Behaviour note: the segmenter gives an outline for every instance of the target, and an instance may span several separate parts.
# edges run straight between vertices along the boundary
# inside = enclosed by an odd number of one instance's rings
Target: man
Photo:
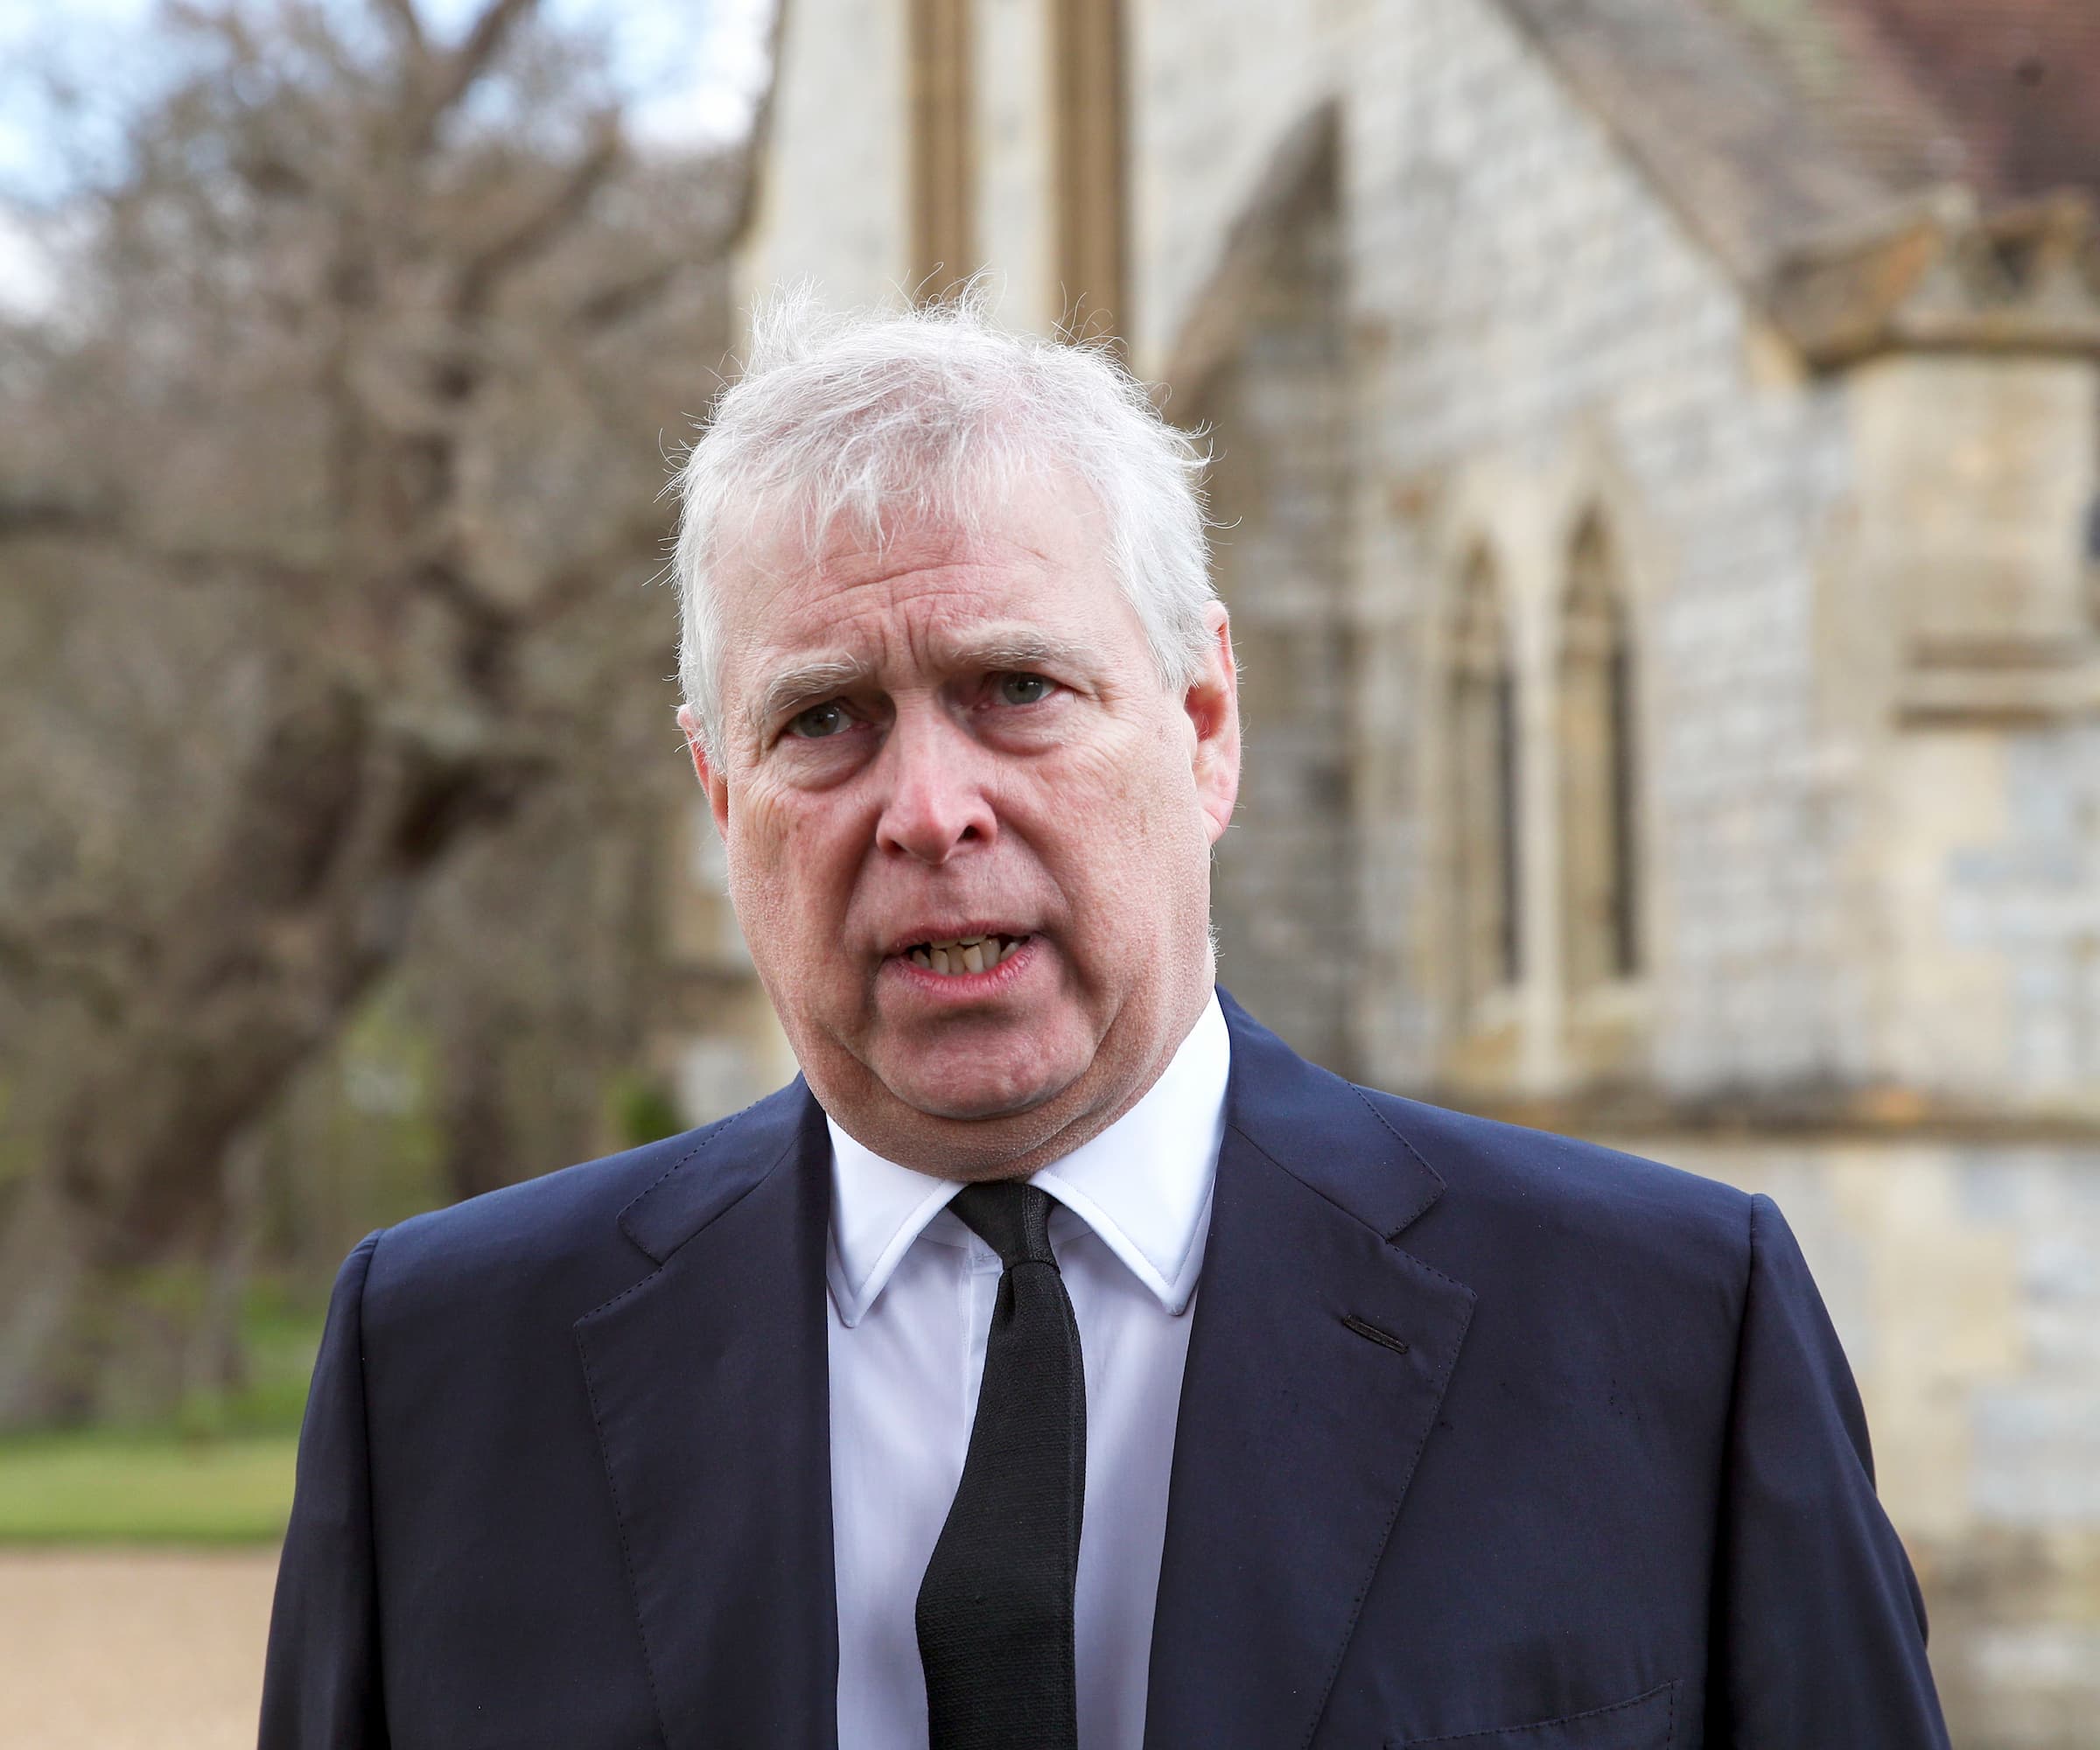
[[[1002,337],[967,308],[836,323],[781,304],[684,469],[682,716],[751,953],[803,1071],[794,1086],[710,1128],[426,1215],[366,1240],[344,1266],[316,1373],[269,1653],[265,1750],[352,1746],[1082,1746],[1092,1750],[1422,1745],[1492,1750],[1908,1750],[1943,1744],[1913,1575],[1875,1497],[1858,1399],[1802,1257],[1772,1204],[1651,1164],[1354,1088],[1304,1062],[1214,988],[1207,876],[1239,780],[1236,682],[1225,612],[1211,597],[1193,453],[1104,354]]]

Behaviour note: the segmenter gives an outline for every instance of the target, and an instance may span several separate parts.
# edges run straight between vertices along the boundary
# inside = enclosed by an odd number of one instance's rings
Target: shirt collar
[[[1031,1180],[1090,1228],[1172,1316],[1186,1312],[1199,1273],[1223,1121],[1230,1051],[1228,1032],[1214,994],[1157,1082],[1133,1107],[1098,1136],[1032,1175]],[[904,1255],[962,1186],[885,1159],[854,1139],[826,1116],[832,1144],[832,1214],[826,1276],[842,1324],[852,1328],[871,1311]]]

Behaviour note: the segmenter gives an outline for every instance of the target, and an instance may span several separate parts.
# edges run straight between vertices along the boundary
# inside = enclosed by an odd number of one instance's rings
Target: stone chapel
[[[1013,326],[1114,338],[1173,419],[1209,432],[1218,579],[1233,615],[1249,742],[1242,808],[1215,864],[1222,981],[1302,1051],[1346,1074],[1403,1092],[1610,1140],[1777,1195],[1814,1263],[1868,1399],[1886,1498],[1924,1578],[1955,1741],[1977,1750],[2082,1744],[2100,1695],[2100,7],[2089,0],[783,0],[736,263],[742,297],[806,277],[838,305],[932,296],[984,270]],[[757,1022],[695,1028],[683,1058],[696,1116],[750,1096],[782,1062]],[[686,944],[712,1014],[760,1015],[703,850]]]

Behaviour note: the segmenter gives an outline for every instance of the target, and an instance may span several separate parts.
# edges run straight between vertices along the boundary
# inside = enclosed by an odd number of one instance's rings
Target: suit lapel
[[[1234,1054],[1228,1114],[1180,1404],[1152,1648],[1145,1744],[1151,1748],[1302,1746],[1314,1731],[1365,1594],[1436,1417],[1473,1310],[1474,1293],[1390,1243],[1440,1195],[1442,1183],[1348,1085],[1302,1062],[1227,999]]]
[[[634,1606],[665,1741],[669,1750],[732,1743],[830,1748],[836,1740],[836,1639],[830,1512],[823,1250],[829,1203],[828,1144],[820,1110],[800,1082],[720,1129],[621,1214],[621,1227],[658,1268],[575,1326],[625,1550]]]

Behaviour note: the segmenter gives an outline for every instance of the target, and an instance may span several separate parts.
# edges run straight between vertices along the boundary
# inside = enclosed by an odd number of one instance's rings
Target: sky
[[[542,0],[547,15],[558,22],[604,29],[610,37],[614,69],[629,93],[631,126],[638,144],[671,148],[732,144],[748,131],[768,72],[766,41],[775,0]],[[151,63],[124,53],[148,42],[146,30],[158,0],[0,0],[0,192],[32,199],[55,184],[59,167],[37,105],[20,70],[53,52],[66,66],[130,66],[132,76],[151,79]],[[32,236],[0,205],[0,309],[32,312],[52,297],[51,277]],[[416,0],[428,30],[440,38],[457,35],[479,10],[479,0]],[[329,0],[349,7],[360,0]]]

